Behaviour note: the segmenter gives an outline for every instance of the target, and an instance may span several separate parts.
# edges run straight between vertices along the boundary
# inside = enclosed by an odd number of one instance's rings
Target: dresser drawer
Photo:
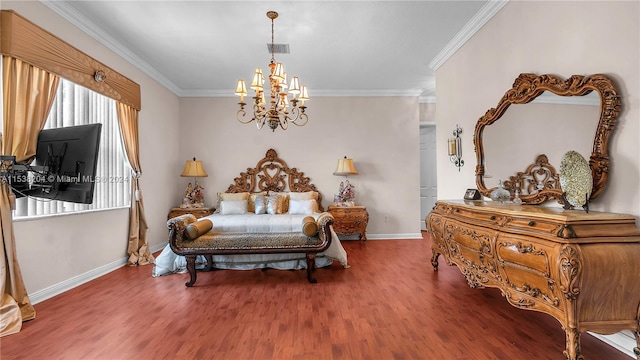
[[[541,235],[547,237],[568,238],[572,238],[576,236],[572,227],[566,225],[560,222],[548,219],[514,216],[497,212],[478,211],[474,209],[462,208],[451,208],[450,210],[452,217],[469,224],[491,227],[499,230],[518,234],[533,235]]]
[[[499,265],[502,278],[508,288],[524,296],[518,296],[521,306],[533,306],[533,297],[543,304],[554,307],[560,306],[558,285],[554,279],[553,281],[550,256],[558,252],[554,247],[528,241],[523,237],[501,234],[496,238],[496,257]]]
[[[499,274],[494,254],[492,250],[492,241],[496,236],[496,232],[490,229],[482,228],[469,228],[466,224],[451,220],[445,222],[444,231],[445,242],[448,246],[447,250],[452,260],[462,266],[471,268],[475,272],[483,273],[483,278],[476,279],[481,283],[491,280],[495,280],[499,278]]]

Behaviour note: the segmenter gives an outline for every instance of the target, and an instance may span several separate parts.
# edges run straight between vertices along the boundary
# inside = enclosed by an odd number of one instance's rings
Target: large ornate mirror
[[[554,199],[563,204],[562,190],[555,164],[559,165],[562,155],[572,149],[589,159],[593,180],[593,188],[590,199],[596,198],[603,190],[607,180],[609,161],[607,144],[610,134],[615,124],[621,102],[613,82],[605,75],[580,76],[576,74],[565,80],[552,75],[521,74],[515,81],[512,88],[505,93],[496,108],[491,108],[477,122],[474,134],[474,144],[477,158],[476,183],[479,191],[488,198],[500,179],[513,198],[517,189],[524,204],[537,204]],[[486,182],[495,186],[488,188]]]

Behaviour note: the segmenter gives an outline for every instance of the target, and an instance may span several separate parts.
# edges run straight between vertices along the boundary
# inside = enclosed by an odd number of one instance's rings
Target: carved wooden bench
[[[188,234],[187,228],[196,221],[195,216],[189,214],[170,219],[167,223],[169,230],[169,244],[174,253],[185,256],[187,263],[187,269],[190,275],[190,281],[184,284],[189,288],[196,283],[196,271],[195,260],[198,255],[204,255],[207,259],[207,266],[204,270],[211,270],[212,255],[260,254],[285,253],[302,253],[306,254],[307,270],[307,280],[311,283],[318,282],[314,276],[315,268],[315,254],[325,251],[331,243],[331,234],[330,227],[335,219],[328,213],[322,213],[316,221],[317,233],[313,236],[307,236],[302,231],[298,232],[239,233],[207,232],[201,235]]]

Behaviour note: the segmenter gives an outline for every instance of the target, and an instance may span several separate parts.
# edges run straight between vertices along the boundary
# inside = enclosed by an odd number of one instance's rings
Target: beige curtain
[[[15,156],[18,162],[27,162],[35,155],[38,133],[43,127],[53,102],[59,82],[59,77],[14,58],[6,56],[2,58],[3,100],[3,123],[4,143],[2,143],[2,154]],[[35,318],[35,310],[31,304],[24,284],[17,259],[11,209],[11,190],[6,182],[0,181],[0,216],[2,228],[2,275],[0,286],[2,293],[0,308],[0,337],[21,331],[21,322]]]
[[[128,255],[129,253],[128,266],[152,264],[155,258],[151,255],[148,244],[148,228],[145,216],[142,195],[139,184],[139,179],[142,173],[140,164],[139,155],[138,116],[138,111],[130,106],[118,101],[117,106],[119,122],[121,130],[123,142],[128,161],[132,169],[133,173],[131,185],[131,198],[129,228]]]

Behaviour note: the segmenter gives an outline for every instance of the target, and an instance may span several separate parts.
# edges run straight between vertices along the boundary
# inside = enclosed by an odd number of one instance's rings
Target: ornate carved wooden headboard
[[[234,184],[230,185],[226,192],[231,193],[248,192],[252,193],[259,192],[282,192],[286,191],[299,192],[313,191],[318,192],[318,207],[319,211],[324,211],[321,203],[322,199],[322,195],[317,189],[315,185],[310,183],[310,179],[304,176],[304,173],[288,166],[284,160],[280,159],[274,149],[269,149],[264,158],[260,160],[254,168],[247,168],[247,172],[241,172],[239,177],[234,178]]]

